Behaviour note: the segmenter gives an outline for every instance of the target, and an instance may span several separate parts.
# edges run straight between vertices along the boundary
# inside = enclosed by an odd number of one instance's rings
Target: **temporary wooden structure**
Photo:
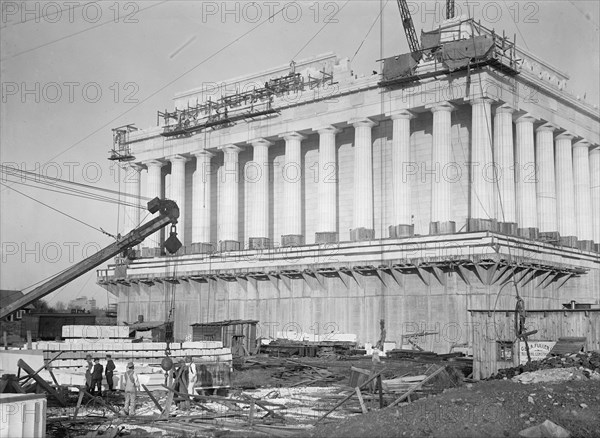
[[[473,373],[474,378],[483,379],[489,377],[500,369],[516,366],[523,361],[523,357],[519,353],[519,342],[516,338],[515,331],[515,310],[470,310],[472,319]],[[526,327],[529,332],[538,331],[527,338],[530,349],[537,345],[542,353],[546,347],[550,351],[552,344],[562,338],[585,338],[584,347],[586,351],[600,351],[600,309],[537,309],[526,311]]]

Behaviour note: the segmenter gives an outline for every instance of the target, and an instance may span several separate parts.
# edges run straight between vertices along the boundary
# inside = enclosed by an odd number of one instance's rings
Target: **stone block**
[[[469,218],[467,221],[467,228],[468,232],[489,231],[498,231],[498,222],[494,219]]]
[[[538,228],[518,228],[517,231],[517,235],[521,237],[523,237],[529,239],[537,240],[539,236],[539,232]]]
[[[503,234],[512,235],[517,235],[518,233],[518,228],[517,223],[511,222],[498,222],[498,231]]]
[[[226,240],[220,242],[220,246],[219,250],[222,252],[235,251],[239,251],[240,249],[240,242],[238,241]]]
[[[573,248],[577,248],[577,237],[575,236],[561,236],[560,239],[560,245]]]
[[[161,255],[161,251],[158,247],[156,248],[142,248],[141,253],[141,257],[144,258],[151,258],[158,257]]]
[[[192,243],[191,245],[187,247],[188,249],[188,254],[210,254],[216,252],[216,250],[215,246],[211,243]]]
[[[350,232],[350,240],[353,241],[366,241],[373,240],[375,236],[375,233],[373,229],[367,229],[363,227],[359,227],[361,228],[352,229]]]
[[[337,243],[339,239],[338,237],[338,233],[336,232],[319,232],[315,233],[315,243],[318,244],[333,243]]]
[[[594,242],[591,240],[581,240],[577,242],[577,246],[580,250],[587,251],[592,251],[594,247]]]
[[[414,225],[407,225],[402,224],[394,226],[395,232],[394,230],[395,237],[399,238],[410,237],[414,236]],[[391,234],[390,237],[392,237]]]
[[[304,244],[304,239],[302,235],[282,235],[281,238],[281,246],[285,247],[289,247],[300,246]]]
[[[272,247],[271,240],[272,239],[261,237],[250,237],[249,240],[249,249],[268,249]]]
[[[451,221],[447,221],[445,222],[431,222],[429,229],[429,234],[433,235],[448,234],[452,234],[456,233],[456,226],[455,222]]]

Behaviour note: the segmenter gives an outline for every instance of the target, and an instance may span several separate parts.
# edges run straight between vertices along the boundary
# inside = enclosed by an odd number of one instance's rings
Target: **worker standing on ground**
[[[134,370],[134,365],[132,361],[127,364],[127,370],[124,375],[125,383],[124,381],[125,391],[125,402],[124,409],[122,412],[123,414],[132,416],[135,415],[137,391],[138,391],[140,386],[138,377]]]
[[[94,358],[94,364],[92,373],[91,386],[91,394],[95,393],[97,386],[97,394],[102,397],[102,388],[103,366],[99,362],[99,358]]]
[[[111,392],[113,391],[113,378],[115,367],[115,365],[112,359],[110,354],[106,354],[106,359],[107,361],[105,371],[105,375],[107,382],[108,387],[108,391]]]
[[[86,363],[85,384],[85,388],[87,392],[91,392],[92,390],[92,371],[93,367],[92,358],[90,354],[86,355]]]
[[[193,362],[192,358],[188,356],[186,359],[188,368],[188,380],[187,393],[191,395],[196,395],[195,389],[195,385],[198,379],[198,376],[196,366]]]

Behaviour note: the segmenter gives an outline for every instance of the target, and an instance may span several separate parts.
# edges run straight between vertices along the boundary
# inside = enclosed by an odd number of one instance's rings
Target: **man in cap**
[[[92,368],[93,370],[92,356],[88,354],[86,356],[86,368],[85,379],[86,383],[85,384],[85,389],[88,393],[92,391],[91,384],[92,386]]]
[[[90,393],[94,394],[96,391],[97,386],[97,395],[102,396],[102,385],[103,367],[100,363],[98,358],[94,358],[94,364],[91,379],[91,389]]]
[[[134,370],[134,365],[132,361],[127,364],[127,370],[124,375],[125,383],[124,381],[125,391],[125,400],[124,413],[131,416],[135,415],[135,408],[136,402],[137,392],[140,386],[138,377]]]
[[[113,390],[113,378],[115,367],[115,365],[112,359],[110,354],[106,354],[106,359],[107,361],[105,371],[105,376],[107,381],[108,389],[111,393]]]

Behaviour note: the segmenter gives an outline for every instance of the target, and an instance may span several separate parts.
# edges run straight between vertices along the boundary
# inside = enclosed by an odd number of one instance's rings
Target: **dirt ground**
[[[506,380],[496,380],[476,383],[450,389],[441,394],[421,399],[409,404],[371,412],[339,421],[324,422],[311,431],[310,437],[345,438],[362,437],[516,437],[520,431],[548,419],[569,431],[572,437],[600,437],[600,381],[573,381],[554,384],[531,384],[527,385]]]

